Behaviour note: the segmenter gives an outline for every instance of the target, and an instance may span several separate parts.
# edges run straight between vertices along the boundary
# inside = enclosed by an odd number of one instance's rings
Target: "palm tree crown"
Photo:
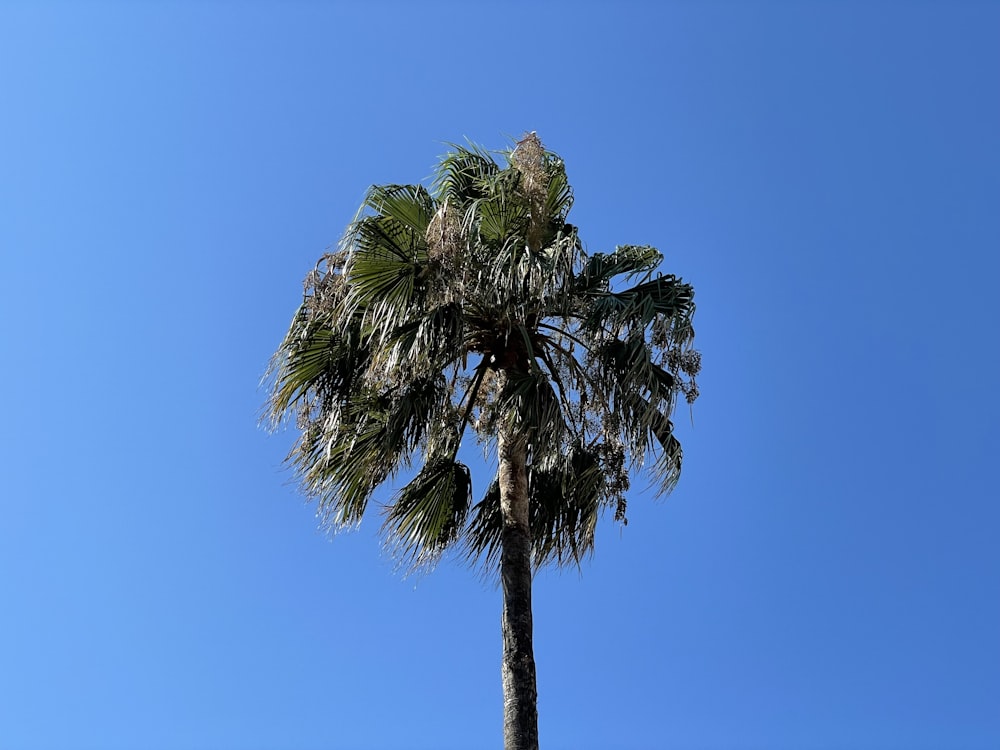
[[[531,133],[505,154],[503,166],[479,146],[456,147],[442,159],[433,184],[372,186],[337,251],[326,255],[306,279],[304,298],[272,362],[267,413],[273,424],[295,412],[300,433],[288,457],[307,495],[316,498],[324,521],[337,528],[359,523],[376,488],[411,466],[418,470],[384,509],[384,533],[406,562],[435,561],[445,549],[463,541],[469,558],[494,568],[500,559],[504,523],[499,475],[474,504],[470,470],[457,456],[467,434],[490,444],[505,437],[522,448],[526,470],[532,564],[577,562],[593,548],[595,523],[605,508],[624,523],[630,472],[645,471],[668,493],[681,473],[681,451],[670,418],[680,395],[693,402],[701,357],[692,348],[693,289],[676,277],[655,272],[663,256],[653,247],[626,245],[607,253],[587,254],[568,214],[574,199],[562,161]]]

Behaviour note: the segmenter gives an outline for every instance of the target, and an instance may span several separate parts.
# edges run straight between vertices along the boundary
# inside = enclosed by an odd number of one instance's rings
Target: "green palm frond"
[[[413,480],[397,493],[393,503],[387,508],[383,531],[389,543],[401,557],[415,564],[426,564],[434,561],[454,542],[460,538],[471,503],[471,473],[466,465],[444,458],[434,458],[429,461]]]
[[[377,214],[392,220],[420,236],[425,233],[436,209],[434,201],[427,189],[420,185],[388,185],[384,186],[371,186],[363,204]]]
[[[557,229],[561,229],[569,212],[572,207],[574,198],[572,189],[569,183],[563,163],[556,158],[549,168],[550,177],[546,199],[545,210],[546,214]]]
[[[659,480],[659,486],[661,496],[665,496],[673,490],[680,478],[682,466],[683,453],[681,444],[673,434],[673,426],[669,419],[664,418],[666,424],[654,433],[660,443],[662,449],[656,461],[652,475]]]
[[[397,278],[413,277],[419,269],[420,263],[426,260],[426,250],[423,238],[415,231],[393,219],[381,216],[369,216],[361,219],[356,225],[354,240],[355,251],[351,259],[347,280],[355,294],[365,294],[376,300],[379,294],[389,290]],[[382,284],[371,288],[369,277],[375,277]]]
[[[675,380],[673,375],[652,361],[651,349],[644,339],[633,335],[624,340],[614,339],[606,340],[591,350],[598,371],[607,384],[607,391],[624,398],[631,394],[646,394],[655,401],[668,401],[674,392]]]
[[[647,246],[624,245],[617,247],[611,254],[597,253],[589,257],[584,267],[576,279],[578,293],[603,292],[607,290],[612,279],[622,275],[630,276],[641,273],[647,273],[655,269],[663,260],[662,254],[654,248]]]
[[[475,145],[461,146],[451,144],[454,150],[441,159],[433,184],[433,192],[438,201],[442,202],[446,197],[450,197],[464,207],[470,202],[485,197],[489,181],[501,171],[489,152]]]
[[[384,430],[383,443],[393,453],[407,457],[416,450],[423,440],[431,424],[451,418],[451,401],[446,379],[440,374],[412,380],[388,392],[383,398],[387,408]]]
[[[625,330],[645,330],[658,317],[673,321],[688,320],[693,313],[693,288],[672,276],[661,276],[647,282],[643,282],[620,292],[607,292],[591,297],[582,315],[582,326],[592,332],[610,331],[616,335]]]
[[[532,470],[531,489],[533,505],[532,528],[534,560],[537,567],[553,562],[560,565],[571,563],[577,564],[593,549],[595,529],[601,507],[605,500],[605,475],[599,452],[576,445],[568,453],[556,456]]]
[[[349,317],[342,318],[342,328],[335,329],[321,321],[310,320],[304,310],[300,308],[284,340],[273,358],[269,370],[273,383],[267,414],[272,424],[276,424],[290,409],[316,399],[342,399],[350,396],[357,374],[363,370],[369,358],[369,353],[361,338],[358,321]]]
[[[402,372],[422,373],[441,372],[450,364],[467,353],[467,332],[462,307],[453,301],[429,309],[418,317],[407,320],[383,338],[381,356],[385,367]]]
[[[494,571],[498,569],[501,555],[503,525],[500,488],[498,480],[494,478],[482,499],[471,508],[471,516],[465,536],[465,551],[467,560],[472,564],[481,564],[486,571]]]
[[[525,247],[529,217],[528,207],[522,200],[518,200],[514,191],[491,187],[489,196],[479,200],[476,206],[480,239],[488,246],[496,250],[516,250]]]
[[[337,430],[324,431],[322,423],[314,423],[306,438],[299,441],[288,456],[300,479],[303,492],[318,500],[320,512],[326,523],[335,529],[359,524],[374,490],[389,478],[400,466],[400,446],[389,446],[385,440],[385,416],[373,401],[357,403],[341,414]]]
[[[533,366],[529,371],[508,373],[504,385],[493,406],[493,421],[502,421],[511,432],[523,436],[533,444],[538,445],[559,444],[567,428],[557,393],[545,371]]]

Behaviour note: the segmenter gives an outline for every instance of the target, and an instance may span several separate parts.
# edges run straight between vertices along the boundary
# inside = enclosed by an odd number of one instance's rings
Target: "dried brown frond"
[[[306,310],[310,320],[314,320],[319,316],[332,313],[343,299],[346,293],[346,282],[344,278],[343,271],[346,260],[346,254],[343,250],[325,254],[314,269],[307,274],[303,282],[306,305]]]

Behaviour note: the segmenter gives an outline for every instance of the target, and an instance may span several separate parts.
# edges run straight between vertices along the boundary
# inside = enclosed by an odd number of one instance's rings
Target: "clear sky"
[[[534,588],[541,741],[545,749],[983,749],[1000,747],[1000,499],[996,478],[1000,448],[1000,301],[1000,4],[983,2],[253,3],[222,2],[60,3],[0,1],[0,457],[0,749],[13,750],[500,749],[500,592],[455,560],[416,578],[400,575],[379,545],[377,515],[356,532],[328,538],[280,465],[292,436],[258,429],[259,379],[300,298],[302,278],[350,220],[370,183],[423,181],[450,140],[501,148],[528,129],[565,158],[578,201],[571,216],[590,251],[650,243],[666,252],[665,269],[696,286],[702,398],[677,420],[686,452],[682,483],[665,503],[636,488],[626,530],[608,520],[583,571],[540,573]]]

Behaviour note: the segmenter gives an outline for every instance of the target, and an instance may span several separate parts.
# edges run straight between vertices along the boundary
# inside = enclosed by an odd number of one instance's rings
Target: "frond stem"
[[[457,454],[461,444],[462,437],[471,417],[475,400],[475,394],[477,394],[488,369],[488,360],[489,354],[483,356],[482,360],[476,368],[476,375],[469,389],[460,402],[460,406],[465,403],[465,408],[462,421],[458,433],[458,439],[452,457],[453,462],[457,457]],[[468,399],[468,403],[464,402]]]
[[[588,345],[585,342],[562,329],[540,321],[537,325],[538,328],[544,328],[556,332],[565,337],[578,344],[585,349],[589,349]]]
[[[540,349],[539,353],[537,356],[545,365],[549,371],[553,381],[557,386],[564,410],[569,419],[575,434],[580,434],[579,428],[574,418],[569,400],[557,369],[544,349]]]

